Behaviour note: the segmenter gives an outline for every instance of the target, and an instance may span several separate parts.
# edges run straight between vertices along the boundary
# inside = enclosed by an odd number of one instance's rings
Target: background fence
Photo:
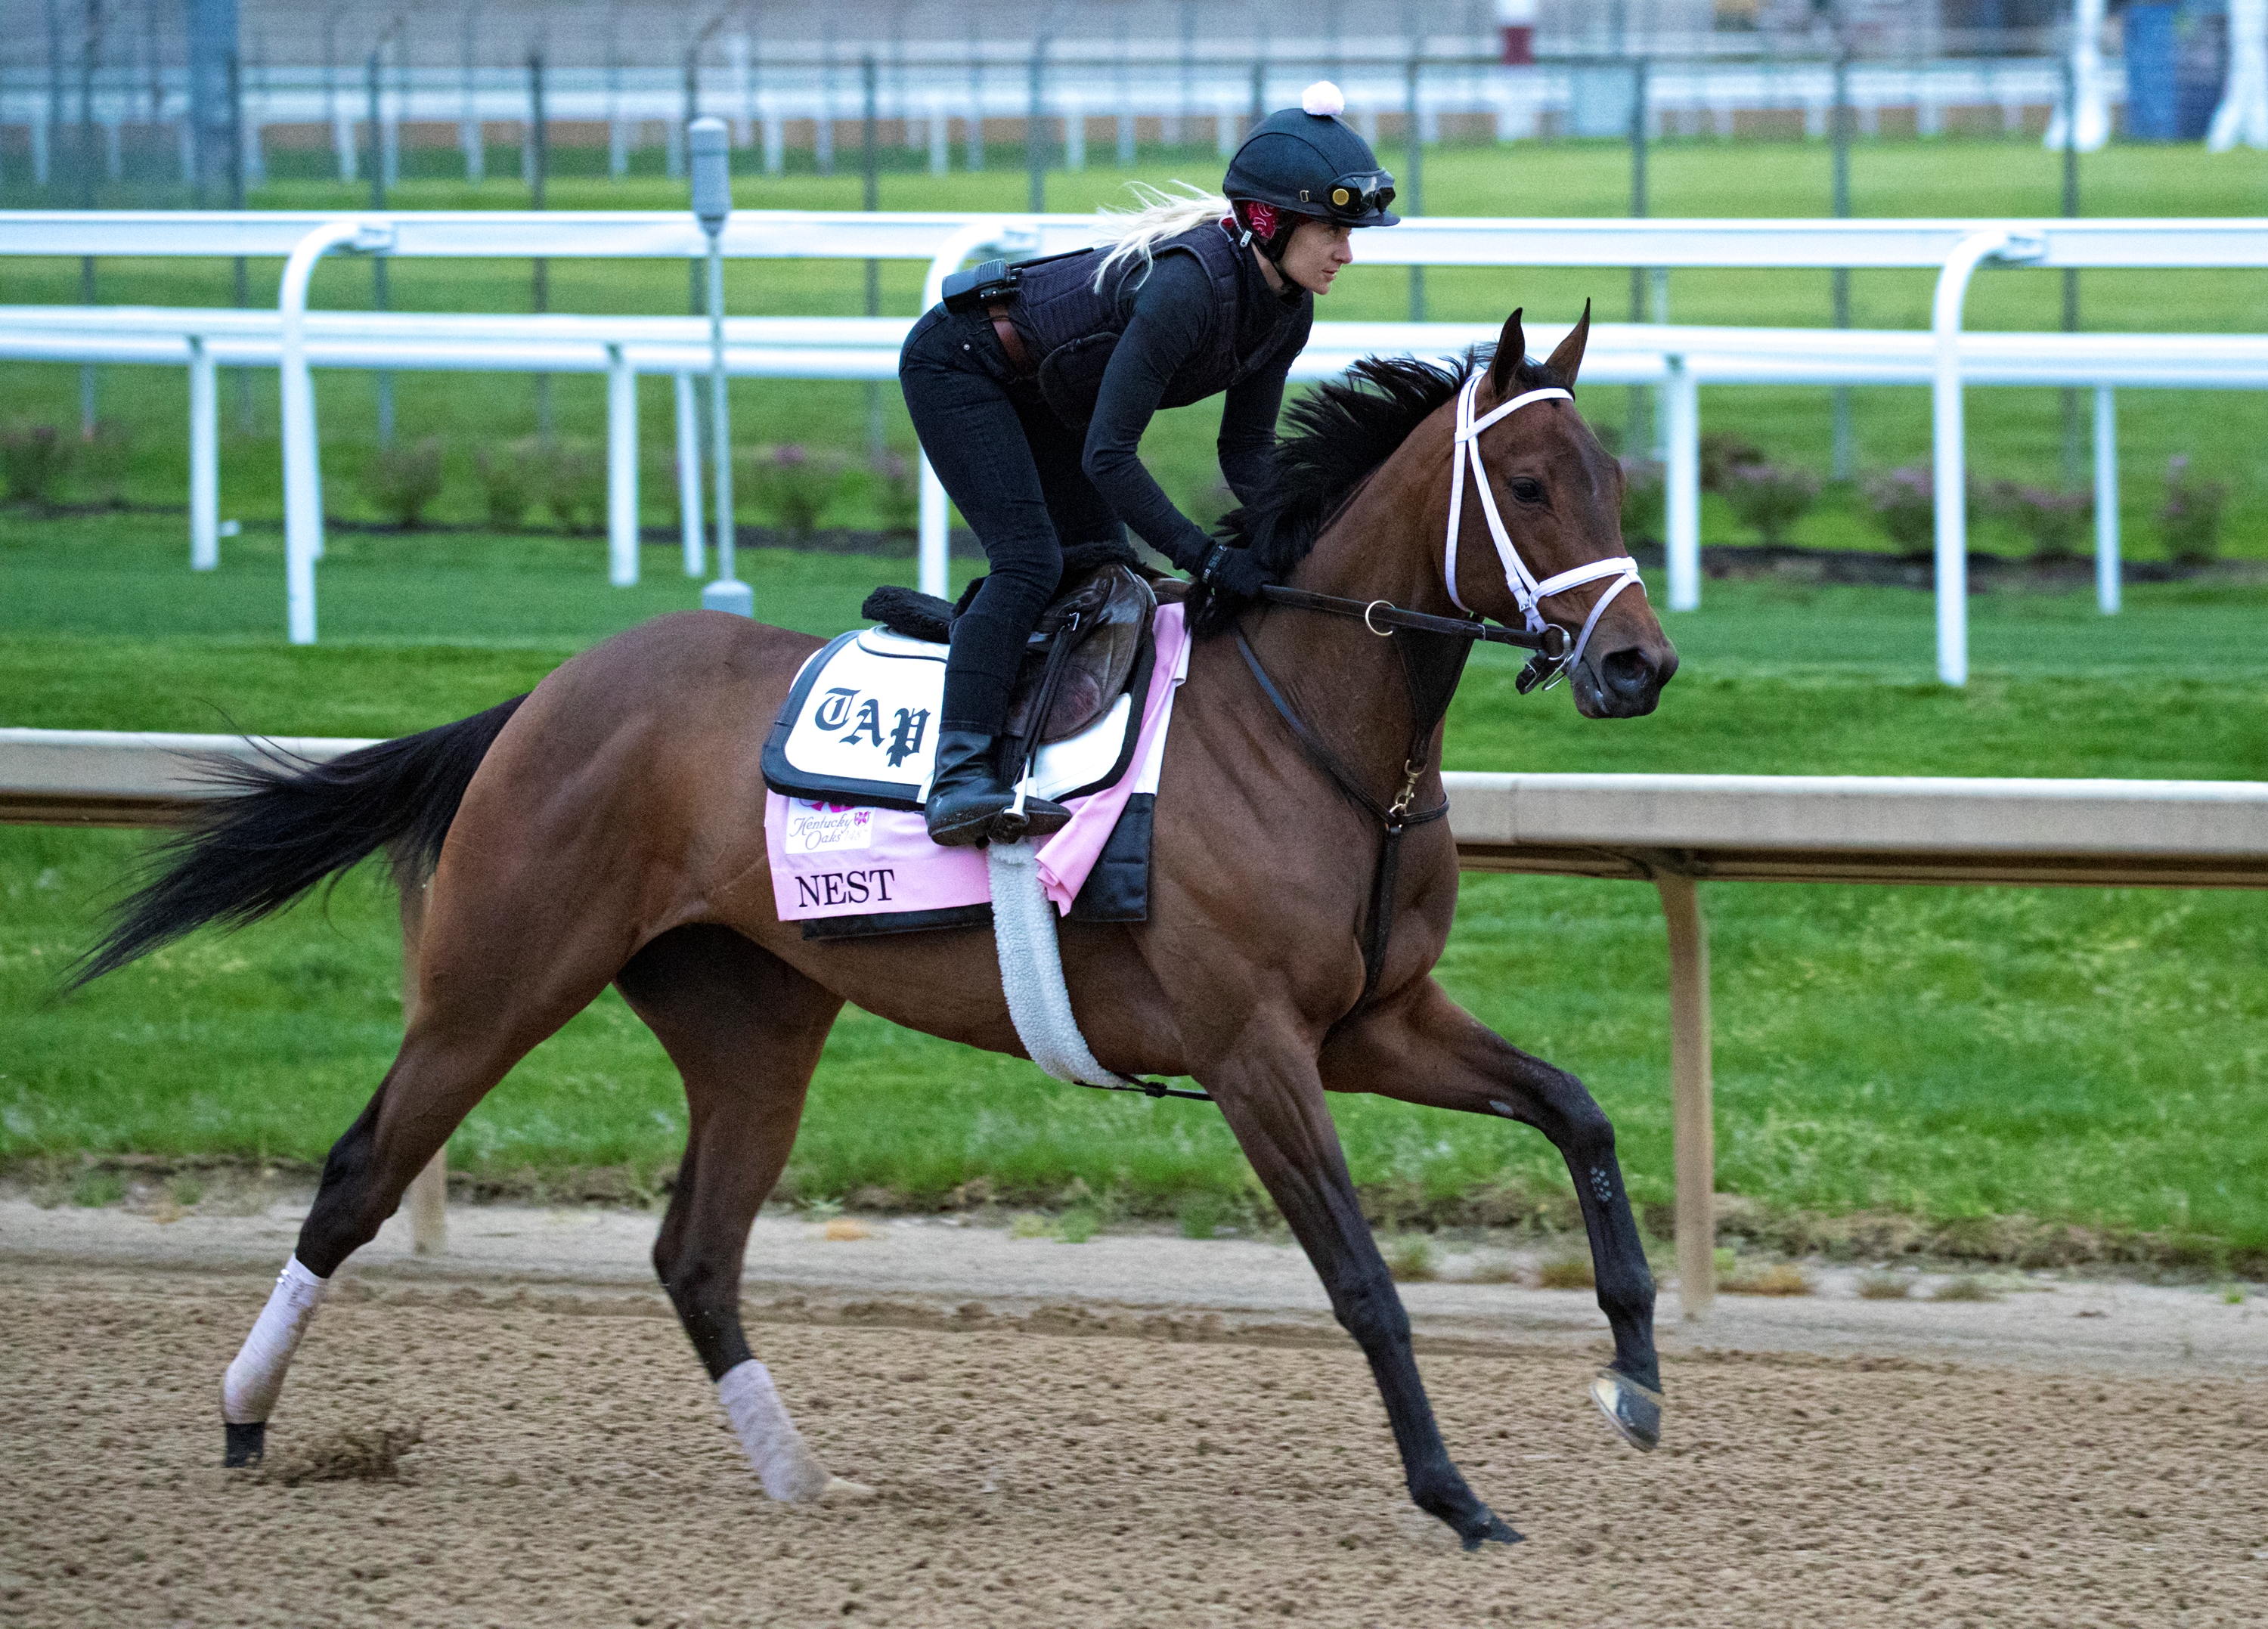
[[[1634,325],[1605,336],[1591,377],[1660,385],[1671,608],[1699,605],[1700,382],[1923,383],[1932,388],[1938,677],[1954,685],[1967,680],[1968,490],[1962,395],[1966,366],[1997,383],[2088,385],[2095,387],[2098,595],[2104,612],[2118,607],[2116,416],[2110,391],[2119,385],[2257,388],[2268,380],[2268,338],[2000,335],[1981,345],[1961,334],[1970,280],[1988,263],[2105,268],[2268,267],[2268,223],[2261,220],[1698,221],[1434,220],[1379,234],[1371,259],[1422,266],[1935,267],[1939,273],[1932,331],[1854,336],[1842,330],[1690,330]],[[276,328],[251,327],[232,313],[39,312],[0,313],[0,350],[54,359],[137,359],[136,344],[186,344],[191,370],[192,563],[215,564],[217,479],[212,374],[223,339],[260,352],[270,342],[284,375],[289,628],[295,643],[316,638],[314,565],[322,550],[322,519],[306,307],[309,280],[325,252],[346,247],[392,256],[696,257],[704,246],[688,216],[622,212],[574,216],[494,212],[379,217],[0,215],[0,254],[93,254],[116,247],[178,256],[291,249]],[[448,319],[402,323],[333,319],[330,364],[605,371],[608,376],[613,580],[637,580],[636,372],[688,372],[697,362],[686,333],[644,319],[498,319],[482,338]],[[929,258],[924,305],[934,300],[945,274],[978,253],[1048,254],[1092,241],[1091,218],[771,213],[737,216],[724,241],[728,255],[781,258]],[[740,371],[778,377],[886,380],[902,321],[880,319],[870,332],[790,319],[741,331]],[[1300,377],[1326,377],[1370,350],[1451,353],[1493,336],[1486,326],[1321,324]],[[924,462],[922,478],[922,586],[946,592],[946,497]],[[698,455],[688,391],[681,384],[679,439],[688,566],[697,564]]]

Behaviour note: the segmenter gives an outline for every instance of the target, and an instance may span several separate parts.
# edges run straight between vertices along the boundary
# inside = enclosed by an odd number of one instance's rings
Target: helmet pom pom
[[[1301,107],[1307,114],[1322,117],[1334,117],[1342,113],[1345,106],[1344,97],[1338,86],[1327,79],[1310,84],[1302,93]]]

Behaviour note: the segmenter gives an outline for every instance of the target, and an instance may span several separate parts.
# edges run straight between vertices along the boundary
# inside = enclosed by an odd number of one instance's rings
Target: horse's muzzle
[[[1658,704],[1661,687],[1670,680],[1679,665],[1675,650],[1665,640],[1657,645],[1633,643],[1602,652],[1593,650],[1570,676],[1571,688],[1580,712],[1589,718],[1631,718],[1650,714]]]

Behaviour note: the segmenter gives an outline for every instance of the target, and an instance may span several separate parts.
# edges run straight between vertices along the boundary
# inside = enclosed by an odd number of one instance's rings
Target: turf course
[[[2268,1249],[2268,936],[2257,896],[2178,891],[1856,888],[1712,886],[1721,1186],[1771,1209],[1900,1211],[1929,1222],[2008,1213]],[[2268,778],[2268,591],[2235,580],[2132,589],[2126,615],[2106,622],[2086,596],[1994,594],[1973,604],[1975,682],[1959,693],[1929,684],[1929,601],[1906,591],[1710,583],[1703,612],[1669,619],[1686,667],[1652,719],[1585,724],[1563,697],[1515,698],[1510,664],[1483,652],[1453,712],[1448,761],[1464,768]],[[272,386],[260,384],[251,434],[225,447],[224,511],[248,521],[217,574],[190,576],[178,512],[47,517],[0,510],[0,724],[381,736],[427,726],[490,704],[610,631],[696,601],[670,548],[649,548],[640,588],[609,590],[597,537],[334,532],[322,571],[323,645],[285,647]],[[372,873],[239,936],[202,935],[63,1002],[51,991],[146,839],[136,835],[0,829],[0,1161],[122,1152],[315,1160],[361,1106],[399,1039],[393,905]],[[799,1197],[1075,1200],[1150,1212],[1244,1203],[1250,1178],[1211,1110],[1101,1096],[848,1013],[823,1062],[788,1186]],[[1469,877],[1442,977],[1488,1022],[1585,1077],[1616,1118],[1634,1193],[1653,1204],[1670,1196],[1664,941],[1653,893],[1641,885]],[[610,993],[515,1071],[458,1134],[453,1161],[499,1177],[619,1165],[646,1183],[680,1152],[684,1103],[659,1049]],[[1357,1099],[1336,1106],[1357,1176],[1381,1214],[1565,1218],[1565,1175],[1540,1138],[1505,1126]],[[2126,393],[2129,549],[2154,552],[2155,468],[2178,450],[2234,488],[2226,551],[2268,557],[2268,419],[2251,398]],[[2022,144],[1862,144],[1855,186],[1862,214],[2036,212],[2054,207],[2053,159]],[[1427,203],[1437,212],[1617,212],[1625,177],[1618,148],[1571,144],[1428,153]],[[1793,145],[1665,144],[1654,155],[1656,213],[1815,213],[1826,194],[1824,152]],[[2244,212],[2268,191],[2262,157],[2118,148],[2087,160],[2090,212]],[[534,427],[526,380],[403,377],[401,431],[447,440],[453,476],[436,518],[474,520],[473,449]],[[82,473],[78,497],[177,505],[183,484],[180,381],[122,368],[100,387],[131,454]],[[2089,275],[2082,295],[2090,325],[2257,329],[2268,275]],[[756,549],[743,557],[765,619],[819,632],[847,626],[873,582],[912,579],[911,561]],[[1971,458],[1982,475],[2053,478],[2061,436],[2053,392],[1975,392]],[[744,438],[858,447],[865,404],[859,387],[747,385],[734,403]],[[1432,273],[1432,314],[1498,318],[1513,302],[1565,318],[1589,291],[1614,313],[1627,275]],[[1694,273],[1673,280],[1672,313],[1692,321],[1823,321],[1826,278]],[[1706,418],[1823,473],[1824,392],[1712,392]],[[554,309],[682,311],[676,268],[558,264]],[[525,265],[397,267],[397,307],[525,309]],[[355,477],[369,450],[370,381],[322,380],[328,507],[366,517]],[[735,267],[737,310],[858,310],[842,268]],[[103,299],[226,302],[226,269],[119,261],[101,267]],[[1921,392],[1859,392],[1857,423],[1869,468],[1918,456],[1927,444]],[[884,207],[1020,207],[1020,173],[885,176]],[[1209,413],[1167,415],[1149,444],[1173,490],[1200,506],[1213,482]],[[2059,284],[2013,271],[1980,277],[1970,310],[1979,326],[2056,326]],[[76,371],[9,365],[7,418],[72,422]],[[1885,273],[1855,278],[1858,322],[1926,321],[1927,278]],[[743,207],[854,204],[856,177],[743,181]],[[1333,315],[1404,315],[1403,274],[1357,268],[1333,299]],[[1830,488],[1798,542],[1880,547],[1852,493]],[[664,182],[563,181],[560,207],[681,203]],[[514,206],[516,187],[409,183],[404,205]],[[76,299],[77,266],[14,263],[9,299]],[[595,437],[603,414],[594,382],[554,381],[562,433]],[[258,201],[289,207],[360,202],[318,182],[277,182]],[[1083,208],[1124,178],[1057,176],[1051,203]],[[357,304],[367,274],[335,266],[317,280],[318,298]],[[885,266],[885,309],[909,309],[918,269]],[[646,522],[670,525],[669,483],[650,460]],[[668,447],[666,400],[649,387],[648,453]],[[1145,162],[1147,176],[1211,174],[1209,156]],[[859,527],[874,517],[855,483],[828,520]],[[1585,410],[1616,424],[1628,393],[1598,390]],[[1709,541],[1746,541],[1712,502]]]

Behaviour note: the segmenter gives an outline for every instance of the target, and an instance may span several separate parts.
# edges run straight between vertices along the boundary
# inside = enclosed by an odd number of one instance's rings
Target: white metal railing
[[[1934,338],[1926,331],[1599,324],[1594,326],[1584,375],[1589,382],[1653,384],[1664,393],[1665,534],[1670,608],[1697,609],[1700,600],[1698,393],[1701,385],[1932,385],[1936,372]],[[604,373],[615,380],[696,374],[708,365],[705,319],[561,314],[308,312],[305,354],[311,367]],[[1962,332],[1957,348],[1965,384],[2078,387],[2095,391],[2100,426],[2095,468],[2098,600],[2106,614],[2119,608],[2120,550],[2115,391],[2127,387],[2268,389],[2268,335]],[[276,311],[155,307],[0,306],[0,359],[172,365],[190,370],[191,566],[209,570],[218,563],[218,476],[214,374],[221,367],[276,367],[281,359],[280,320]],[[727,321],[727,370],[741,378],[891,380],[909,318],[744,317]],[[1299,380],[1330,378],[1365,355],[1448,355],[1495,338],[1495,323],[1318,322],[1292,372]],[[609,572],[618,585],[637,581],[637,417],[618,383],[608,396]],[[688,401],[680,413],[680,505],[688,517],[686,574],[703,572],[701,451]],[[1539,351],[1555,344],[1565,326],[1536,322],[1528,332]]]
[[[1966,524],[1961,394],[1973,346],[2010,337],[1962,335],[1961,309],[1974,272],[1992,263],[2058,268],[2268,266],[2268,219],[1928,220],[1594,220],[1422,218],[1365,239],[1366,261],[1406,265],[1936,268],[1939,276],[1930,335],[1852,335],[1837,330],[1778,330],[1779,340],[1731,340],[1743,329],[1675,330],[1621,328],[1622,359],[1603,343],[1589,377],[1651,379],[1663,386],[1671,434],[1668,514],[1673,608],[1697,605],[1697,385],[1702,382],[1903,382],[1913,358],[1890,352],[1919,338],[1929,343],[1935,426],[1940,677],[1955,685],[1966,682]],[[286,382],[285,478],[292,638],[314,638],[313,564],[321,548],[305,291],[315,264],[334,246],[437,257],[693,257],[706,247],[690,216],[671,212],[445,212],[342,217],[53,211],[0,213],[0,254],[273,254],[288,243],[291,262],[277,318]],[[952,268],[981,250],[1045,254],[1092,240],[1092,217],[747,211],[734,215],[724,236],[727,254],[782,258],[918,258],[931,261],[925,299]],[[2255,388],[2247,337],[2221,343],[2228,366],[2215,365],[2213,343],[2193,348],[2183,365],[2158,368],[2124,335],[2030,336],[1993,357],[1993,382],[2191,385],[2205,381]],[[922,580],[934,593],[945,586],[945,497],[924,462]],[[1491,332],[1486,325],[1350,325],[1410,335],[1399,350]],[[2110,507],[2102,551],[2105,608],[2116,608],[2116,512]],[[2115,479],[2110,396],[2098,394],[2098,445]],[[833,377],[874,377],[875,354],[845,354]],[[634,366],[618,343],[610,366]],[[1341,354],[1322,347],[1311,368]]]

